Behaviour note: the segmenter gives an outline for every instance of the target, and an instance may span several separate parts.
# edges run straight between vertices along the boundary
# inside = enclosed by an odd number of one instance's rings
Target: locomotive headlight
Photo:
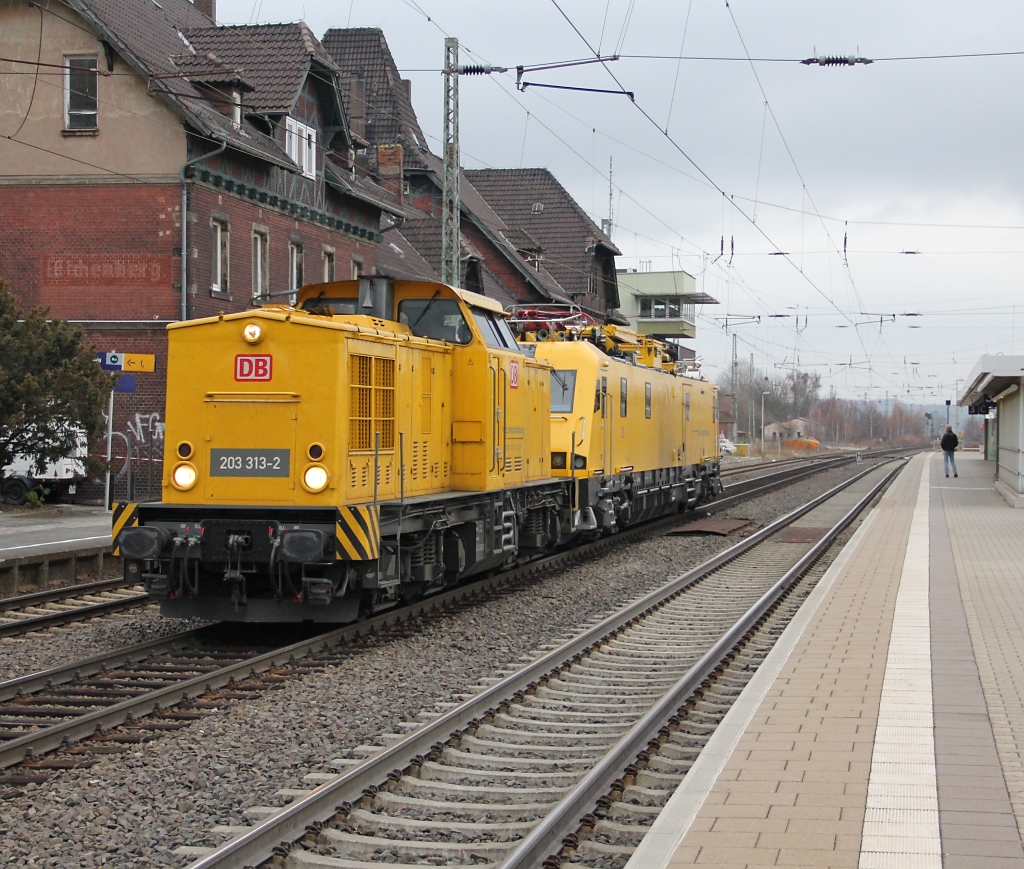
[[[567,454],[563,451],[557,451],[551,453],[551,469],[565,469],[567,465]]]
[[[196,484],[198,477],[198,473],[196,468],[191,462],[184,462],[175,466],[172,472],[171,478],[173,486],[181,491],[186,491],[192,488]]]
[[[301,480],[304,488],[311,493],[318,493],[322,491],[327,487],[329,480],[329,475],[327,470],[323,465],[317,464],[311,464],[304,469]]]
[[[573,469],[579,470],[586,469],[587,465],[587,461],[586,457],[578,454],[573,457]]]
[[[245,341],[251,344],[257,344],[263,339],[263,332],[262,328],[258,323],[250,322],[243,327],[243,337]]]

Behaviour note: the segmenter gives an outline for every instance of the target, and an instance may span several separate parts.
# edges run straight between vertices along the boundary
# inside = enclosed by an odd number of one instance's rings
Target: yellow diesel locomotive
[[[499,305],[486,297],[437,283],[369,278],[302,287],[295,302],[169,326],[166,450],[161,503],[114,504],[114,543],[129,579],[142,580],[166,616],[241,621],[345,621],[539,554],[585,535],[595,535],[714,496],[718,473],[715,389],[711,383],[678,376],[655,344],[597,327],[519,343]]]

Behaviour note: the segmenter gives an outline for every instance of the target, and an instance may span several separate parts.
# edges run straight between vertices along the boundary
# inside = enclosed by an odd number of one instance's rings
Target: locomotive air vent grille
[[[358,473],[356,468],[354,464],[350,462],[350,488],[355,489],[358,485]]]

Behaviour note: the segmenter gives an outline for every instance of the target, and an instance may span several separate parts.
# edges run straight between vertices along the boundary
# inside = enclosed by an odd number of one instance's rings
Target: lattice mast
[[[443,283],[460,288],[460,207],[459,174],[460,153],[459,148],[459,94],[458,39],[446,37],[443,73],[444,94],[443,165],[442,259],[441,274]]]

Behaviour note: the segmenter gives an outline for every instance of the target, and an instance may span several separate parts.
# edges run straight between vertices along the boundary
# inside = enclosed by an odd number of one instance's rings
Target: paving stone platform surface
[[[711,741],[626,868],[779,866],[938,869],[1024,867],[1021,822],[1024,818],[1024,510],[1010,508],[993,489],[994,464],[972,454],[958,455],[959,477],[944,478],[940,452],[913,458],[827,573]]]

